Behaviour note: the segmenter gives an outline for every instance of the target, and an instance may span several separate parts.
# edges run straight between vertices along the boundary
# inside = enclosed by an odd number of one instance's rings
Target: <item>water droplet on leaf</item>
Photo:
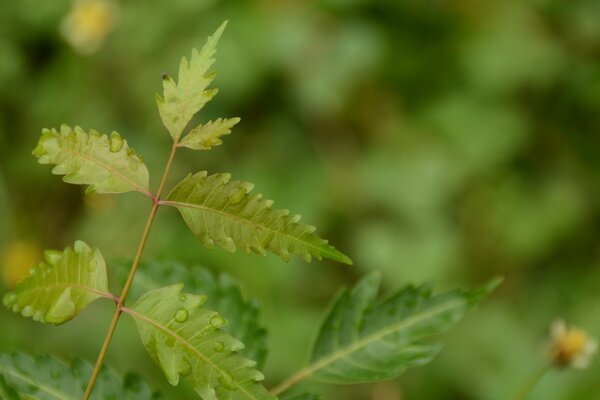
[[[214,350],[217,352],[221,352],[225,349],[225,345],[224,343],[220,341],[216,341],[214,344]]]
[[[179,297],[179,299],[181,302],[185,302],[187,300],[187,296],[185,294],[181,294]]]
[[[187,321],[189,315],[188,311],[184,308],[182,308],[178,310],[175,315],[175,320],[178,322],[182,323],[186,321]]]
[[[119,152],[122,148],[124,143],[122,137],[116,132],[112,132],[110,139],[110,151],[114,153]]]
[[[214,327],[215,328],[219,328],[225,325],[226,321],[224,318],[218,315],[214,315],[210,320],[210,325]]]

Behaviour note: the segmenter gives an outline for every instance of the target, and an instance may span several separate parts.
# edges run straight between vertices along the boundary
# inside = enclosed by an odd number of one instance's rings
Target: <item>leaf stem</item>
[[[126,282],[120,295],[107,333],[102,347],[95,364],[95,366],[84,394],[83,400],[89,400],[102,366],[122,312],[124,305],[132,284],[138,267],[153,223],[158,209],[161,205],[160,201],[160,197],[164,189],[178,146],[178,141],[175,140],[172,147],[158,190],[153,198],[152,207],[148,216],[144,230],[138,246],[137,251]]]
[[[533,390],[545,375],[549,371],[551,367],[549,364],[544,364],[533,373],[520,389],[516,396],[515,396],[514,400],[526,400]]]

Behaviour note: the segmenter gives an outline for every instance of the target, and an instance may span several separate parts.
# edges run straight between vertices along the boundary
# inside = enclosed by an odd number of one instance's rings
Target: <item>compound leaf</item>
[[[200,52],[194,47],[189,61],[183,56],[179,68],[178,83],[173,78],[166,74],[163,75],[163,96],[155,95],[162,121],[174,140],[178,141],[185,128],[194,115],[204,107],[217,93],[218,89],[207,89],[216,75],[208,71],[215,61],[213,57],[216,52],[216,46],[227,24],[226,20],[207,41]]]
[[[51,250],[44,252],[45,260],[31,270],[31,275],[19,283],[14,292],[7,293],[3,298],[3,304],[14,312],[19,312],[26,317],[32,317],[35,321],[54,324],[61,324],[73,318],[83,309],[100,297],[111,297],[108,293],[106,266],[103,256],[98,249],[92,249],[85,243],[81,241],[76,241],[73,248],[67,247],[63,252]]]
[[[80,400],[83,396],[87,381],[93,370],[92,365],[82,360],[75,360],[68,364],[46,355],[33,357],[20,353],[9,354],[0,354],[0,377],[4,378],[9,389],[24,399],[47,400]],[[137,376],[129,375],[122,381],[115,376],[108,368],[102,368],[91,398],[93,400],[105,400],[109,399],[130,400],[158,400],[162,398],[154,392]],[[8,397],[8,399],[15,400],[20,397]],[[1,378],[0,380],[0,396],[2,393]]]
[[[62,125],[59,132],[55,129],[44,129],[38,144],[33,153],[41,164],[56,164],[52,171],[55,175],[65,175],[63,179],[66,183],[89,185],[87,192],[110,193],[123,193],[136,190],[146,194],[149,194],[149,174],[142,157],[138,156],[135,152],[117,132],[112,132],[111,136],[103,135],[94,130],[90,130],[89,134],[78,126],[73,129],[66,125]]]
[[[313,350],[312,363],[305,371],[315,379],[331,383],[346,384],[383,380],[397,377],[409,367],[426,364],[431,361],[440,349],[440,345],[425,339],[446,331],[462,317],[464,313],[482,300],[499,284],[499,280],[495,280],[478,289],[472,290],[457,290],[433,296],[428,286],[407,287],[383,302],[375,302],[380,283],[380,275],[372,274],[363,279],[353,290],[343,290],[334,302],[321,328]]]
[[[180,146],[196,150],[208,150],[223,143],[220,138],[231,133],[231,129],[240,121],[240,118],[234,118],[226,119],[218,118],[217,120],[202,124],[190,131],[180,142]]]
[[[239,181],[230,181],[231,174],[221,173],[207,176],[207,172],[203,171],[193,175],[189,175],[172,190],[165,204],[177,207],[191,230],[207,247],[212,248],[215,242],[226,250],[233,252],[239,247],[246,252],[254,252],[264,256],[268,250],[275,253],[287,262],[290,253],[301,257],[309,263],[313,257],[318,259],[327,258],[351,265],[351,260],[332,246],[325,240],[314,234],[316,227],[299,224],[300,216],[290,215],[288,210],[272,210],[272,201],[263,199],[262,194],[251,194],[252,184]]]
[[[205,296],[182,293],[183,283],[150,291],[139,299],[131,309],[125,309],[135,320],[143,343],[150,355],[161,368],[172,385],[177,385],[182,377],[205,400],[223,399],[231,400],[266,399],[274,399],[259,382],[265,377],[254,367],[256,363],[245,358],[237,352],[243,348],[243,344],[221,329],[227,321],[216,312],[201,307],[205,300]]]
[[[138,297],[150,290],[156,289],[162,286],[183,282],[188,292],[206,295],[207,299],[204,306],[220,313],[228,322],[222,329],[245,344],[245,348],[240,352],[246,357],[257,362],[257,368],[261,369],[264,364],[267,352],[267,334],[261,323],[261,308],[259,302],[254,299],[246,300],[240,287],[232,278],[225,274],[220,274],[217,278],[207,269],[197,266],[189,268],[182,264],[174,262],[151,262],[142,265],[137,271],[132,287],[131,296]],[[129,271],[129,266],[114,269],[124,282]]]

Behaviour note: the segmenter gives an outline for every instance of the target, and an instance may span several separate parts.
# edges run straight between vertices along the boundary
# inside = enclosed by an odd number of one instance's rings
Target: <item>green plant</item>
[[[177,149],[209,150],[220,143],[239,119],[218,119],[185,131],[191,120],[218,92],[208,88],[216,75],[210,72],[217,43],[225,27],[225,22],[199,51],[194,48],[190,59],[182,58],[177,82],[163,74],[163,96],[156,96],[160,115],[173,140],[173,145],[157,191],[151,192],[148,170],[143,160],[117,132],[109,136],[64,125],[59,129],[45,129],[33,153],[42,164],[54,164],[53,174],[64,175],[64,182],[89,186],[86,192],[109,193],[141,192],[151,200],[150,213],[132,264],[124,278],[120,295],[113,295],[108,287],[107,265],[100,251],[80,241],[62,251],[45,251],[45,258],[3,301],[8,308],[44,323],[59,324],[67,322],[95,300],[105,298],[115,302],[116,306],[104,343],[94,366],[77,360],[67,364],[48,356],[32,357],[20,353],[0,356],[0,394],[6,399],[140,399],[158,396],[135,376],[129,375],[122,381],[102,367],[120,316],[124,313],[135,319],[144,346],[173,386],[184,380],[204,399],[274,399],[307,377],[341,385],[395,378],[408,368],[430,362],[440,349],[439,344],[430,342],[429,338],[448,329],[497,285],[497,279],[475,290],[460,290],[434,295],[428,286],[409,286],[383,301],[376,301],[381,279],[376,273],[366,277],[350,290],[342,290],[333,302],[317,336],[309,365],[268,391],[261,383],[263,376],[260,371],[266,355],[265,332],[258,322],[258,306],[242,297],[236,284],[226,277],[215,280],[211,274],[201,269],[189,270],[177,264],[149,263],[140,268],[143,251],[157,211],[162,206],[176,207],[191,230],[207,248],[218,246],[232,252],[238,250],[263,255],[271,251],[287,261],[291,254],[307,261],[326,258],[350,265],[351,260],[315,234],[315,227],[299,224],[300,217],[285,210],[273,210],[271,201],[252,193],[253,184],[231,180],[229,173],[210,174],[204,171],[189,175],[173,188],[165,200],[162,196]],[[133,306],[125,306],[130,292],[139,295]],[[312,399],[312,395],[302,394],[288,399]]]

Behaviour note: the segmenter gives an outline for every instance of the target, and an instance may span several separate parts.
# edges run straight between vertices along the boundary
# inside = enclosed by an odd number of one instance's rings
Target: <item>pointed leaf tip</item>
[[[314,379],[331,383],[346,384],[375,381],[396,378],[408,368],[430,362],[440,350],[441,346],[426,339],[451,328],[475,303],[480,301],[498,284],[498,280],[494,280],[480,288],[472,290],[457,290],[432,296],[430,288],[426,285],[418,287],[408,286],[383,302],[376,299],[381,280],[379,273],[365,276],[352,290],[342,290],[330,306],[313,349],[312,364],[307,369],[312,370]]]
[[[351,260],[314,233],[316,228],[299,223],[299,218],[284,210],[272,210],[273,202],[250,192],[253,186],[249,183],[230,180],[230,174],[217,173],[210,176],[203,171],[187,177],[175,187],[169,195],[166,204],[177,207],[193,233],[209,248],[216,244],[229,251],[234,251],[239,248],[248,253],[254,252],[263,256],[268,250],[286,260],[291,253],[309,262],[314,258],[319,259],[325,258],[350,264]]]
[[[208,87],[215,78],[215,74],[209,71],[215,61],[214,56],[216,52],[216,46],[228,22],[224,22],[208,39],[200,51],[194,48],[189,59],[183,57],[180,64],[177,83],[167,74],[167,79],[163,79],[163,97],[157,97],[159,112],[164,125],[174,140],[178,141],[186,127],[194,115],[202,109],[217,93],[217,88],[209,89]]]

